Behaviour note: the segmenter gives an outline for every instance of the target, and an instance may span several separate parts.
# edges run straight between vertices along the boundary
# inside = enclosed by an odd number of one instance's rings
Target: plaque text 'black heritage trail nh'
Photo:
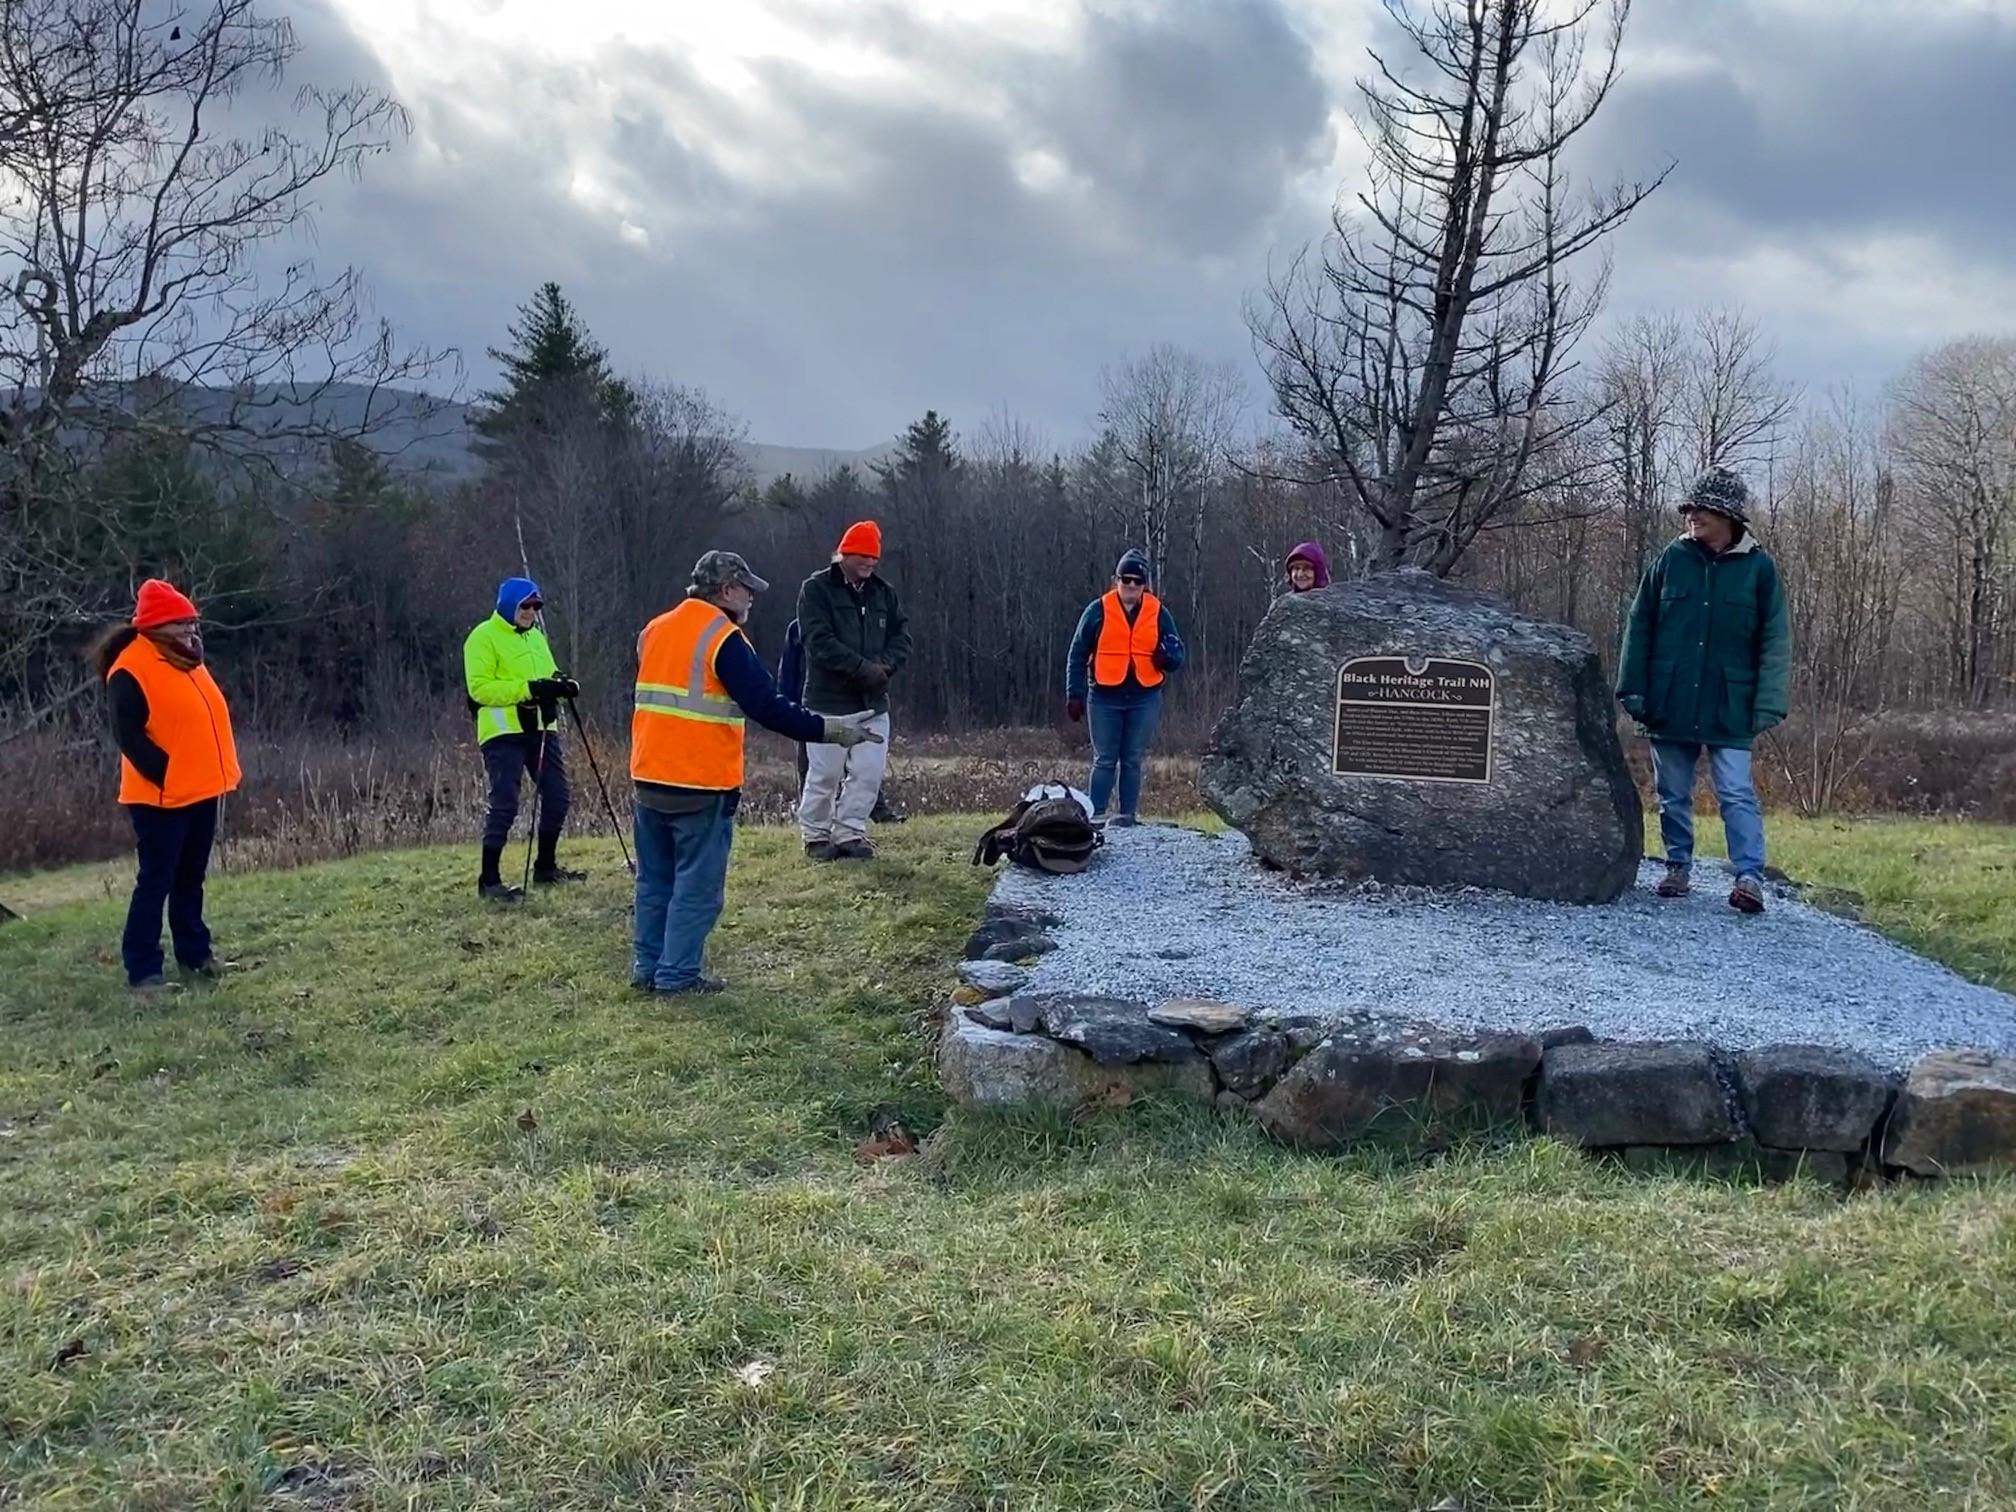
[[[1345,663],[1339,674],[1332,770],[1339,775],[1445,782],[1489,783],[1491,776],[1495,678],[1490,666],[1475,661],[1435,658],[1414,661],[1398,656],[1361,657]]]

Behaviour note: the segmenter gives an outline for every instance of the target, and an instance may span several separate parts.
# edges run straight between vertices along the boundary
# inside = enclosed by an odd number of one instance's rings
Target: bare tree
[[[1616,491],[1625,531],[1625,555],[1616,589],[1620,600],[1628,600],[1644,570],[1671,531],[1669,510],[1674,501],[1681,465],[1676,446],[1687,363],[1684,328],[1676,317],[1639,317],[1622,326],[1608,342],[1599,375],[1607,433],[1612,449]]]
[[[1578,284],[1570,268],[1623,222],[1665,177],[1613,186],[1575,204],[1564,155],[1609,97],[1630,0],[1382,0],[1428,75],[1416,82],[1375,50],[1373,76],[1360,82],[1361,128],[1371,152],[1371,181],[1350,209],[1340,205],[1315,268],[1305,252],[1274,278],[1248,319],[1280,413],[1322,456],[1329,479],[1343,485],[1376,527],[1375,568],[1414,562],[1447,574],[1479,534],[1536,495],[1558,495],[1578,478],[1589,454],[1564,444],[1595,418],[1589,407],[1563,402],[1574,347],[1599,308],[1606,280],[1602,267]]]
[[[2012,646],[2012,550],[2016,550],[2016,338],[1963,338],[1921,357],[1898,383],[1893,396],[1891,443],[1898,457],[1903,502],[1918,551],[1945,569],[1940,581],[1952,693],[1971,707],[1985,706],[2016,665],[2016,646]]]
[[[412,396],[385,394],[387,384],[426,377],[439,359],[395,350],[388,327],[365,316],[354,270],[319,279],[309,262],[282,259],[282,243],[302,226],[318,186],[388,149],[406,127],[398,105],[366,87],[296,96],[291,123],[235,132],[230,117],[257,86],[276,86],[298,47],[286,21],[262,16],[250,0],[184,5],[147,0],[0,0],[0,266],[6,266],[0,308],[0,553],[15,571],[3,639],[41,641],[50,627],[124,592],[89,545],[120,542],[111,504],[75,488],[76,471],[116,437],[155,436],[266,464],[269,477],[340,437],[358,437],[395,409],[411,418]],[[18,668],[0,668],[0,697],[23,697]],[[343,387],[341,408],[323,403]]]
[[[1773,370],[1775,352],[1753,321],[1739,309],[1714,309],[1697,312],[1691,329],[1692,343],[1684,385],[1684,418],[1692,445],[1692,462],[1697,473],[1716,466],[1741,471],[1766,464],[1797,401],[1796,391],[1778,380]]]
[[[1142,357],[1102,371],[1099,422],[1110,435],[1132,483],[1140,542],[1159,571],[1171,567],[1170,546],[1180,526],[1194,566],[1205,486],[1231,440],[1244,400],[1244,385],[1229,363],[1211,362],[1167,344],[1157,345]]]
[[[1766,505],[1762,520],[1784,582],[1793,624],[1793,720],[1764,737],[1798,808],[1809,816],[1832,809],[1872,747],[1872,717],[1881,707],[1904,565],[1894,548],[1895,490],[1879,427],[1852,393],[1833,394],[1827,411],[1808,418],[1790,461],[1785,484]]]

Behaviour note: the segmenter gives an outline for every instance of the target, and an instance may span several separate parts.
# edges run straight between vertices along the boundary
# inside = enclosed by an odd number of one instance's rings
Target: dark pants
[[[636,804],[633,822],[637,867],[635,894],[632,981],[651,984],[660,991],[688,987],[701,977],[704,945],[721,912],[734,829],[735,793],[709,798],[701,810],[673,815]]]
[[[205,879],[216,830],[219,800],[213,799],[179,808],[127,805],[135,831],[138,867],[122,941],[122,957],[130,984],[161,974],[164,966],[161,936],[163,906],[165,902],[176,960],[187,968],[201,967],[212,958],[212,939],[202,917]]]
[[[519,808],[521,780],[536,769],[539,800],[538,831],[541,838],[558,837],[570,808],[570,793],[561,744],[556,731],[545,734],[542,760],[539,735],[507,735],[494,737],[481,747],[488,776],[488,803],[482,839],[485,851],[500,850],[507,842]]]
[[[1118,814],[1136,818],[1145,771],[1145,754],[1161,714],[1161,690],[1130,687],[1109,691],[1095,687],[1090,694],[1087,711],[1094,753],[1089,795],[1096,813],[1105,815],[1118,777]]]

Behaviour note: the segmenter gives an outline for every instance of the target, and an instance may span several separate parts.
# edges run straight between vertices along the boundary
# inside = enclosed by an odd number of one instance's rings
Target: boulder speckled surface
[[[1203,796],[1219,815],[1248,836],[1261,859],[1298,875],[1441,887],[1484,887],[1552,901],[1611,902],[1633,884],[1642,852],[1644,815],[1616,733],[1613,698],[1590,639],[1578,631],[1518,614],[1499,602],[1411,569],[1280,598],[1262,621],[1240,667],[1238,699],[1218,724],[1198,781]],[[1333,768],[1339,674],[1347,661],[1367,656],[1455,659],[1484,663],[1496,682],[1489,781],[1480,783],[1335,775]]]

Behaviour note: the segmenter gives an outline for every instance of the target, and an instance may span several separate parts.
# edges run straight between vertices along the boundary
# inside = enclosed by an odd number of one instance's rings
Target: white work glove
[[[867,727],[869,722],[878,716],[872,709],[842,716],[828,716],[824,718],[824,742],[849,748],[865,742],[881,743],[883,738],[880,733]]]

